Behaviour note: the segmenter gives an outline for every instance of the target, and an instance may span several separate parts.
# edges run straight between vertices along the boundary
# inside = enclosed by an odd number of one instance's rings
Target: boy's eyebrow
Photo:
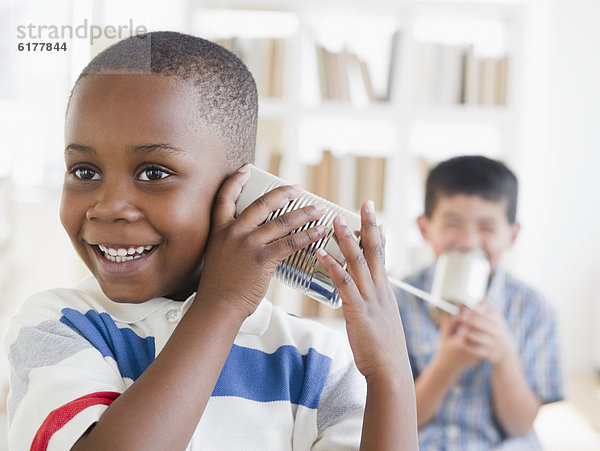
[[[165,151],[169,153],[184,153],[185,150],[177,146],[171,144],[165,143],[159,143],[161,144],[156,144],[136,146],[132,147],[132,150],[137,153],[147,153],[155,151]]]
[[[136,153],[147,153],[155,151],[165,151],[169,153],[184,153],[185,150],[177,146],[171,144],[165,143],[161,143],[159,144],[155,144],[135,146],[131,147],[131,150]],[[96,153],[94,147],[78,144],[72,143],[67,145],[65,149],[65,156],[72,152]]]
[[[72,143],[68,144],[70,145],[67,145],[64,152],[65,156],[72,152],[76,152],[95,153],[95,149],[94,148],[89,146]]]
[[[461,215],[451,212],[445,212],[443,215],[444,218],[451,219],[456,219],[454,218],[460,219],[461,217]]]

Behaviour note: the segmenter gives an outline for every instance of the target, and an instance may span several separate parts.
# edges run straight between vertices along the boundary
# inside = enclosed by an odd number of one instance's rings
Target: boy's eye
[[[100,174],[96,171],[90,168],[86,167],[79,167],[81,168],[76,168],[71,172],[78,178],[84,180],[99,180],[100,178]]]
[[[142,170],[138,177],[143,181],[148,181],[159,180],[168,177],[170,174],[164,170],[154,167],[149,167],[143,170]]]
[[[481,232],[488,233],[494,233],[495,231],[495,227],[491,225],[485,225],[480,227]]]

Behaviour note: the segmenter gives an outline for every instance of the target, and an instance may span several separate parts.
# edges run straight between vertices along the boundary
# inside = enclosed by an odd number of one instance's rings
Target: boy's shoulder
[[[554,316],[554,305],[537,289],[517,276],[509,272],[503,271],[503,287],[501,287],[504,293],[505,300],[509,308],[518,308],[524,312],[529,311],[534,311],[538,314],[550,316]],[[490,288],[492,291],[495,287]]]
[[[89,290],[93,281],[86,279],[73,288],[57,288],[45,290],[31,295],[23,300],[8,322],[3,339],[5,347],[17,341],[23,332],[41,329],[51,329],[60,334],[65,333],[63,328],[56,328],[62,318],[64,310],[69,308],[84,312],[98,305],[99,301],[93,290]]]
[[[13,318],[32,318],[40,317],[53,318],[60,317],[64,308],[75,308],[73,309],[101,307],[105,298],[94,278],[91,276],[83,280],[73,287],[64,287],[45,290],[28,296],[20,305]]]
[[[124,318],[131,317],[133,312],[137,316],[143,315],[146,311],[150,312],[166,302],[165,298],[154,299],[142,304],[119,304],[112,301],[105,296],[95,278],[90,276],[73,286],[49,289],[31,295],[22,302],[10,320],[8,331],[16,331],[20,328],[37,325],[46,320],[60,321],[67,311],[76,311],[83,315],[89,311],[93,311],[99,314],[107,314],[115,319]]]

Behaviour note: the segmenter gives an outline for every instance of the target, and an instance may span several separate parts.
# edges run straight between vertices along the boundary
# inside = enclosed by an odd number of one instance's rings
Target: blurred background
[[[482,154],[505,161],[519,176],[521,236],[504,265],[541,292],[555,305],[561,330],[563,358],[569,386],[569,400],[544,407],[535,423],[546,449],[600,449],[600,326],[600,212],[597,206],[600,159],[600,3],[596,0],[430,0],[230,0],[172,0],[168,3],[155,0],[120,2],[113,0],[0,1],[0,291],[0,329],[26,296],[42,289],[73,284],[86,275],[59,223],[58,210],[63,172],[63,124],[65,108],[72,84],[89,59],[117,40],[143,31],[166,30],[183,31],[216,41],[237,53],[253,72],[259,88],[260,100],[256,164],[352,210],[367,198],[374,199],[388,237],[388,272],[399,278],[430,262],[431,254],[421,239],[414,219],[422,212],[424,178],[432,164],[459,154]],[[270,295],[288,310],[336,325],[339,316],[316,303],[273,283]],[[7,391],[7,367],[4,354],[0,361],[0,393]],[[0,449],[5,449],[5,419],[0,422]],[[51,43],[51,49],[33,49],[38,42]]]

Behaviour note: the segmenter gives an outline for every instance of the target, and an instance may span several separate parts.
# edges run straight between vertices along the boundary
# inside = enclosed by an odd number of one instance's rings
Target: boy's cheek
[[[436,255],[436,258],[442,254],[451,250],[456,247],[456,241],[454,235],[450,233],[441,233],[431,237],[430,243],[432,246]]]
[[[73,228],[74,230],[76,219],[76,215],[73,209],[73,206],[64,200],[62,201],[60,206],[59,215],[60,221],[64,229],[72,239]]]
[[[495,266],[500,259],[503,254],[510,248],[510,243],[497,238],[491,239],[491,238],[483,242],[483,250],[486,254],[492,266]]]

